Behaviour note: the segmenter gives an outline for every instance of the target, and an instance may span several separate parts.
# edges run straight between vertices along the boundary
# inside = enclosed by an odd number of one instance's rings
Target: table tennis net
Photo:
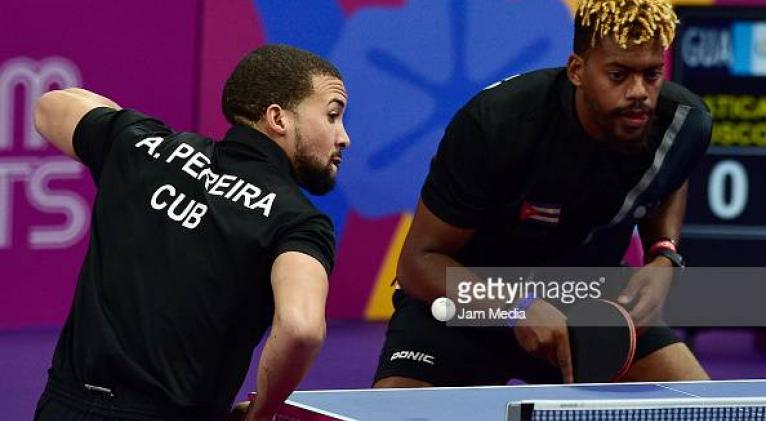
[[[583,401],[563,400],[547,400],[512,402],[508,404],[508,421],[587,421],[606,420],[629,421],[666,421],[711,420],[741,421],[766,420],[766,398],[717,398],[713,399],[701,398],[685,398],[681,399],[641,399],[617,401],[608,400],[587,400]]]

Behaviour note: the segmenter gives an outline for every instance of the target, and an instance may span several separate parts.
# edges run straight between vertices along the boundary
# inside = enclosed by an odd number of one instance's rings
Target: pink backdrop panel
[[[193,118],[198,73],[197,56],[201,0],[108,2],[92,0],[65,2],[53,0],[4,0],[0,20],[5,36],[0,45],[0,329],[60,325],[66,316],[88,239],[91,201],[94,189],[89,173],[81,166],[49,147],[32,129],[31,110],[35,98],[53,87],[81,86],[110,97],[124,107],[135,108],[162,119],[175,128],[187,130],[197,128]]]

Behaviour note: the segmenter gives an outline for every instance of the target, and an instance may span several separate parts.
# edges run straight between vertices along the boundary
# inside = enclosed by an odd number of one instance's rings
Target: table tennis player
[[[220,143],[195,133],[176,132],[155,118],[123,108],[110,99],[82,89],[52,90],[37,101],[34,118],[37,130],[54,145],[89,168],[98,189],[94,204],[89,249],[81,270],[72,307],[56,348],[46,388],[38,403],[35,420],[224,420],[247,372],[252,353],[270,325],[271,330],[258,366],[257,399],[249,406],[247,421],[271,419],[277,406],[292,392],[312,363],[324,340],[327,279],[334,263],[334,234],[331,221],[311,204],[300,188],[319,195],[332,189],[344,150],[350,143],[342,121],[348,98],[340,73],[333,65],[312,53],[286,46],[270,45],[253,50],[233,70],[223,90],[223,112],[232,126]]]
[[[445,268],[455,266],[478,267],[619,266],[634,229],[638,224],[646,254],[646,266],[629,280],[616,301],[626,309],[637,330],[634,361],[622,378],[629,381],[696,380],[709,378],[694,356],[670,328],[656,322],[671,281],[670,271],[655,277],[649,269],[683,265],[678,242],[686,204],[687,178],[710,144],[712,119],[702,99],[680,85],[663,80],[664,53],[674,38],[677,19],[669,0],[582,0],[575,13],[573,52],[564,68],[537,70],[510,78],[484,89],[456,113],[445,132],[431,165],[398,265],[394,307],[374,382],[375,387],[458,386],[504,384],[514,377],[532,383],[572,382],[574,377],[566,316],[552,304],[539,298],[517,303],[526,309],[526,319],[511,327],[452,327],[431,317],[430,303],[445,294]]]

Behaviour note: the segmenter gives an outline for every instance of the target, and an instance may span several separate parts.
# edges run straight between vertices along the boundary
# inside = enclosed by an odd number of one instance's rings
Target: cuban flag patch
[[[520,212],[520,219],[522,222],[531,220],[549,224],[557,224],[560,222],[561,210],[561,205],[551,204],[532,203],[527,201],[523,201]]]

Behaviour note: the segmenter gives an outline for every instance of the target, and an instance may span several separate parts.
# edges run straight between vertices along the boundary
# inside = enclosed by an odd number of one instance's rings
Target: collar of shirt
[[[267,136],[259,131],[249,127],[241,125],[234,125],[227,132],[223,140],[226,144],[235,144],[240,146],[240,150],[246,155],[255,159],[262,160],[267,160],[274,163],[278,168],[287,174],[291,174],[292,168],[288,157],[283,149]]]

